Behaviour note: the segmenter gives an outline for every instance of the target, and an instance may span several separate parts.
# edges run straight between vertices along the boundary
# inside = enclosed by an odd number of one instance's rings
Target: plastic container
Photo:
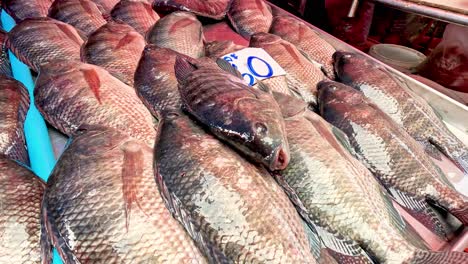
[[[416,50],[403,46],[392,44],[378,44],[372,46],[369,51],[369,55],[382,62],[402,72],[407,73],[411,73],[415,72],[417,67],[426,59],[426,56],[422,53]]]

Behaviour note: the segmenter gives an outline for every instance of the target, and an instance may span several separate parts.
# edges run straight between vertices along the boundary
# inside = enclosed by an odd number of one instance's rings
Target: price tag
[[[243,79],[251,86],[255,84],[257,80],[261,80],[271,78],[276,76],[285,75],[286,73],[282,67],[264,50],[260,48],[246,48],[241,50],[222,56],[223,59],[227,61],[242,74]]]

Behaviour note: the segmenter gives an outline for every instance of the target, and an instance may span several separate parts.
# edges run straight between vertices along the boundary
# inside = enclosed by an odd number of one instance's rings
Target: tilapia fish
[[[88,63],[100,66],[117,78],[128,85],[133,86],[134,74],[144,48],[146,43],[144,38],[129,25],[119,22],[110,21],[90,35],[88,39],[82,48],[81,53],[82,60]]]
[[[25,87],[19,82],[11,78],[1,75],[0,80],[0,154],[4,155],[9,158],[20,162],[27,165],[29,164],[29,160],[23,131],[23,127],[28,109],[29,109],[29,96]]]
[[[71,25],[88,36],[97,29],[106,23],[106,21],[103,16],[97,5],[93,2],[89,0],[55,0],[51,7],[50,7],[48,16]]]
[[[110,14],[111,11],[115,6],[117,4],[121,1],[119,0],[91,0],[98,5],[103,13],[104,14]]]
[[[140,98],[154,116],[160,118],[162,113],[168,109],[180,109],[182,103],[180,97],[178,89],[178,82],[176,77],[174,68],[176,57],[182,55],[170,49],[158,47],[158,46],[150,44],[145,47],[142,57],[135,73],[135,81],[134,86]]]
[[[184,108],[198,120],[205,125],[218,137],[224,140],[255,161],[263,164],[272,170],[283,169],[287,166],[289,159],[288,145],[284,129],[284,125],[278,105],[270,93],[249,87],[240,78],[217,67],[185,58],[177,57],[175,67],[175,73],[179,83],[179,89]]]
[[[30,18],[46,17],[48,13],[48,10],[54,1],[52,0],[2,0],[1,3],[4,10],[18,23],[25,19]]]
[[[204,258],[180,224],[174,219],[166,208],[155,182],[152,165],[153,157],[152,149],[144,143],[133,139],[114,129],[97,126],[91,126],[79,131],[72,138],[72,142],[63,153],[49,179],[44,201],[44,216],[47,231],[51,235],[53,243],[65,263],[205,263]]]
[[[0,220],[0,263],[50,263],[50,250],[46,249],[48,243],[46,235],[41,232],[41,205],[45,187],[45,183],[30,171],[24,167],[0,155],[0,205],[1,209]]]
[[[418,143],[402,128],[391,119],[375,105],[368,100],[362,93],[346,85],[334,82],[324,82],[319,84],[319,97],[320,111],[323,117],[332,124],[343,131],[348,137],[353,148],[361,161],[387,188],[395,188],[414,197],[422,199],[428,199],[447,209],[457,217],[466,225],[468,224],[468,199],[451,187],[444,175],[432,162]]]
[[[124,84],[100,67],[78,62],[60,61],[48,64],[38,76],[34,93],[36,105],[47,121],[61,132],[70,136],[82,125],[103,125],[117,129],[137,139],[145,141],[148,145],[153,146],[156,133],[151,114],[138,98],[133,88]]]
[[[379,184],[368,170],[353,157],[348,152],[335,137],[334,129],[318,115],[307,109],[307,105],[288,98],[279,100],[285,120],[286,128],[291,151],[291,160],[289,165],[285,170],[277,172],[278,181],[285,187],[294,191],[289,193],[297,195],[303,206],[298,206],[303,216],[331,233],[359,243],[363,248],[374,256],[382,263],[466,263],[467,254],[459,252],[428,252],[415,240],[417,236],[410,235],[409,229],[392,206]],[[277,99],[279,94],[274,94]]]
[[[71,26],[65,23],[49,18],[37,18],[35,19],[28,19],[18,24],[9,32],[7,42],[7,47],[23,62],[35,71],[38,72],[41,65],[56,60],[80,61],[80,46],[84,43],[77,31]]]
[[[4,31],[0,29],[0,74],[7,76],[12,76],[11,67],[8,52],[6,46],[7,36],[7,32]]]
[[[215,19],[220,20],[224,18],[229,8],[229,6],[232,0],[154,0],[153,7],[157,10],[179,10],[188,11],[197,15],[211,18]]]
[[[237,51],[247,47],[244,46],[235,44],[233,41],[229,40],[224,40],[226,41],[216,41],[210,42],[205,45],[205,56],[208,57],[215,59],[220,58],[223,56],[236,51]]]
[[[160,124],[155,151],[155,173],[162,194],[170,209],[203,249],[214,263],[316,263],[309,250],[309,244],[300,218],[285,194],[270,175],[264,169],[257,167],[245,160],[234,151],[193,123],[188,117],[181,113],[168,113]]]
[[[196,58],[202,57],[204,54],[204,41],[202,24],[197,19],[195,15],[187,12],[174,12],[162,18],[151,28],[146,37],[149,43],[157,45],[161,47],[173,49],[173,50],[191,57]]]
[[[262,32],[267,33],[269,30],[272,23],[273,17],[270,8],[264,0],[233,0],[230,8],[228,13],[228,17],[235,30],[244,37],[247,38],[256,33]]]
[[[400,125],[416,140],[426,145],[430,144],[434,146],[448,157],[467,174],[468,172],[468,147],[461,142],[457,137],[450,132],[435,112],[426,101],[416,95],[401,87],[384,67],[369,59],[361,55],[344,52],[336,52],[334,56],[335,62],[335,70],[340,81],[362,92],[368,98],[393,119],[396,123]]]
[[[272,27],[271,25],[270,33],[277,35],[293,44],[309,59],[323,65],[323,68],[329,78],[334,79],[335,77],[333,65],[333,54],[336,50],[332,45],[319,36],[317,32],[304,23],[290,16],[278,16],[273,19]]]
[[[283,39],[275,35],[267,33],[257,33],[251,37],[250,44],[251,47],[262,48],[286,71],[286,78],[288,83],[288,87],[303,98],[307,102],[313,105],[316,105],[316,91],[318,82],[322,81],[325,77],[321,70],[305,57],[301,53],[294,45]]]
[[[147,3],[143,1],[121,1],[111,10],[111,15],[114,20],[124,22],[132,27],[143,36],[146,36],[147,31],[160,19],[159,15],[153,10],[151,4]]]

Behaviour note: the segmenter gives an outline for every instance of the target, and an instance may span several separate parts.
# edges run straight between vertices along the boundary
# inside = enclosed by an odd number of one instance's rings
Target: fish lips
[[[288,142],[285,142],[279,146],[275,151],[273,155],[271,160],[269,160],[269,164],[268,166],[270,170],[284,170],[288,165],[290,161],[290,156],[289,147],[287,143]]]

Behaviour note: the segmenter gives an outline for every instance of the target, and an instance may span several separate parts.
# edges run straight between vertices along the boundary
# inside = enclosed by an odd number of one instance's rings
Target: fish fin
[[[461,154],[456,157],[453,156],[455,155],[449,155],[451,154],[448,148],[438,140],[434,137],[432,136],[429,138],[429,142],[437,149],[453,162],[467,177],[468,173],[468,151],[465,152]]]
[[[219,59],[216,59],[216,63],[218,66],[220,68],[226,72],[227,72],[241,79],[243,79],[242,74],[233,66],[227,61],[221,58],[217,58]]]
[[[467,207],[465,202],[465,207],[458,209],[451,209],[450,212],[452,214],[464,225],[468,225],[468,205]]]
[[[448,252],[443,252],[425,251],[421,250],[416,252],[410,259],[403,263],[422,264],[438,264],[442,263],[447,264],[468,264],[468,254],[463,252],[458,252],[454,251]]]
[[[322,243],[315,227],[313,224],[310,224],[303,220],[302,219],[302,223],[305,231],[306,237],[309,243],[310,249],[310,251],[316,260],[320,259],[320,255],[322,247]]]
[[[174,66],[176,78],[178,79],[179,83],[185,81],[190,75],[190,74],[198,68],[195,64],[186,57],[184,56],[177,55]]]
[[[135,40],[142,37],[141,36],[139,33],[133,31],[129,31],[124,37],[120,39],[116,46],[115,45],[114,50],[117,50],[121,48],[126,46],[131,43]]]
[[[414,217],[426,227],[443,240],[447,240],[449,233],[447,229],[445,224],[440,220],[437,214],[434,210],[425,200],[421,200],[414,197],[410,195],[400,191],[392,188],[388,190],[394,198],[396,202],[402,206],[408,213]]]
[[[100,94],[100,90],[101,82],[99,76],[95,69],[91,68],[89,69],[80,69],[86,82],[98,101],[100,104],[101,102]]]
[[[350,142],[346,134],[338,128],[332,125],[331,128],[332,133],[340,144],[341,145],[354,157],[358,158],[358,156],[355,151]]]
[[[78,31],[73,32],[74,28],[71,26],[67,24],[57,22],[55,24],[59,29],[61,31],[71,40],[77,44],[81,46],[83,43],[83,38],[79,33]]]
[[[192,218],[190,211],[185,208],[185,207],[177,196],[167,188],[163,178],[159,173],[156,164],[155,166],[155,176],[158,187],[166,206],[174,218],[183,226],[187,233],[194,241],[197,246],[204,255],[209,259],[209,263],[216,263],[227,264],[232,262],[219,250],[219,248],[212,244],[211,240],[207,238],[205,234],[201,232],[199,228],[195,223],[195,222]]]
[[[441,161],[442,159],[442,154],[434,145],[427,141],[418,141],[423,147],[427,155],[437,160]]]
[[[138,195],[137,194],[140,182],[143,176],[144,171],[143,170],[145,161],[142,149],[140,144],[134,141],[129,141],[122,146],[122,150],[124,154],[124,156],[121,176],[122,178],[122,191],[125,205],[126,227],[128,233],[131,217],[132,207],[134,203],[140,208],[142,212],[145,212],[139,201]]]
[[[257,80],[257,88],[262,91],[266,93],[272,94],[272,91],[270,87],[266,84],[260,80]]]
[[[41,264],[50,264],[52,260],[52,243],[46,228],[46,220],[43,213],[41,211],[41,220],[40,218],[41,224],[41,234],[40,238],[41,254]],[[40,209],[45,211],[45,208]]]

